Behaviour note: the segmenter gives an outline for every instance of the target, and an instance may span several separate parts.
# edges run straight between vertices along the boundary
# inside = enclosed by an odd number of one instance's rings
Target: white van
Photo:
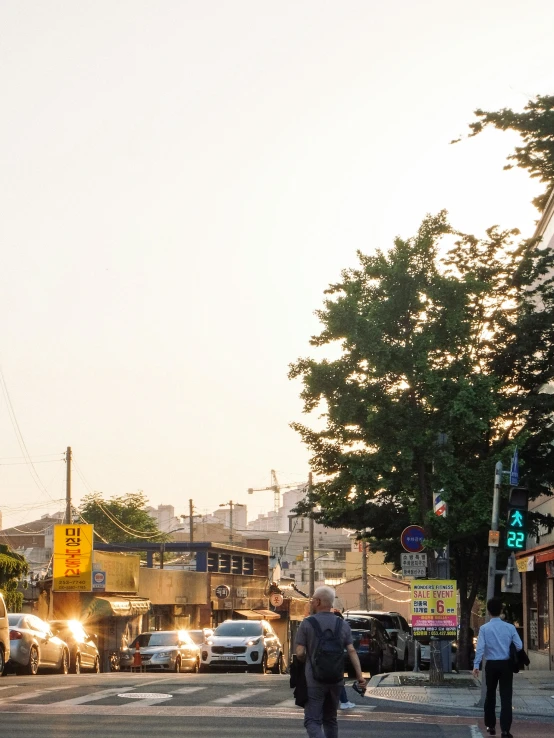
[[[5,667],[10,655],[10,649],[9,630],[7,609],[2,595],[0,592],[0,676],[5,674]]]

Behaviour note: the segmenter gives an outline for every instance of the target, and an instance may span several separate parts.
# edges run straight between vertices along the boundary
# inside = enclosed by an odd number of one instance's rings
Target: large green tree
[[[168,537],[159,528],[156,521],[147,513],[147,506],[148,500],[142,491],[106,498],[99,492],[93,492],[83,498],[79,510],[83,520],[94,525],[95,532],[101,539],[110,543],[114,542],[165,541]]]
[[[545,207],[548,199],[554,188],[554,96],[543,96],[539,95],[529,101],[521,113],[507,108],[496,111],[486,111],[479,109],[475,111],[476,120],[470,124],[471,136],[479,135],[488,125],[501,130],[512,130],[520,135],[523,145],[516,147],[514,153],[507,157],[510,163],[506,165],[505,170],[517,166],[527,170],[533,178],[537,178],[546,185],[544,192],[533,200],[533,204],[542,212]]]
[[[385,551],[387,561],[399,563],[401,530],[408,524],[423,524],[429,546],[439,547],[450,539],[453,571],[459,585],[461,608],[461,654],[464,659],[471,610],[486,573],[487,534],[490,524],[494,466],[501,459],[507,466],[516,443],[532,495],[550,494],[554,461],[551,414],[554,409],[554,396],[540,391],[554,375],[554,292],[553,279],[554,255],[533,241],[517,242],[517,233],[490,229],[482,239],[452,231],[444,212],[425,219],[414,238],[396,240],[391,250],[370,256],[359,253],[359,268],[343,271],[341,281],[329,287],[323,309],[317,312],[323,329],[310,343],[337,358],[302,358],[291,366],[290,378],[301,378],[305,413],[322,412],[317,429],[301,423],[292,424],[312,452],[311,466],[322,478],[302,510],[316,509],[315,517],[325,524],[371,531],[367,536],[373,549]],[[449,506],[448,518],[437,518],[432,509],[433,494],[441,491]]]
[[[0,590],[4,596],[8,610],[12,612],[20,612],[23,601],[23,594],[17,591],[17,585],[19,580],[28,573],[28,565],[24,557],[11,550],[10,547],[4,544],[0,544]]]

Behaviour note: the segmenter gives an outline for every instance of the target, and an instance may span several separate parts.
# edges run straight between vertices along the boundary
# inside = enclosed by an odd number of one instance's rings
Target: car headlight
[[[155,654],[155,657],[160,658],[166,658],[171,656],[171,652],[167,651],[165,652],[157,652],[159,653]]]
[[[206,644],[211,646],[212,644],[213,646],[213,640],[208,640],[207,639]]]
[[[247,646],[252,646],[257,645],[260,643],[261,639],[261,637],[257,637],[259,638],[252,639],[247,642]]]

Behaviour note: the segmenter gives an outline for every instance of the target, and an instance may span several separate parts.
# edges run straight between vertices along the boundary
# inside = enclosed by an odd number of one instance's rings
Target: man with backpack
[[[353,665],[360,688],[365,688],[366,682],[363,676],[358,656],[353,646],[351,630],[348,623],[334,615],[333,606],[335,599],[335,592],[332,587],[322,586],[316,589],[311,600],[311,616],[305,619],[300,626],[296,639],[296,657],[306,664],[305,670],[307,686],[308,699],[304,707],[304,725],[310,738],[338,738],[337,711],[341,689],[344,683],[344,650],[346,649]]]

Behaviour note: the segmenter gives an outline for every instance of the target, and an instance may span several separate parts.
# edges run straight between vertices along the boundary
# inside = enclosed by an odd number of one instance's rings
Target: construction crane
[[[248,490],[248,494],[253,494],[254,492],[265,491],[273,491],[274,495],[274,509],[275,513],[278,513],[280,508],[280,493],[282,489],[295,488],[299,487],[299,484],[294,484],[280,485],[277,478],[275,470],[271,470],[271,479],[272,483],[271,486],[256,489],[250,488]]]

